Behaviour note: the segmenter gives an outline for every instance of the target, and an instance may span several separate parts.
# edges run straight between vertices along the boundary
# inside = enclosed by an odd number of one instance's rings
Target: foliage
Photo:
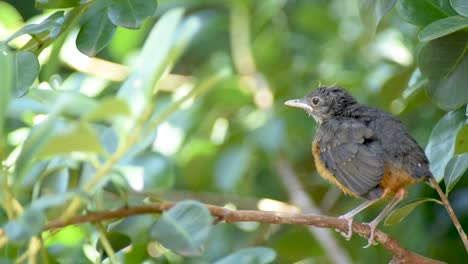
[[[279,263],[329,261],[320,244],[298,226],[280,227],[252,223],[211,225],[212,218],[200,202],[186,201],[160,215],[140,215],[108,222],[70,226],[58,231],[42,231],[47,221],[71,218],[84,211],[107,210],[164,199],[182,200],[188,197],[207,203],[253,208],[264,198],[286,201],[288,196],[275,165],[285,156],[292,164],[312,199],[320,201],[326,214],[340,215],[359,201],[339,196],[329,204],[335,188],[318,177],[311,161],[310,146],[314,124],[306,115],[282,107],[285,100],[302,96],[319,83],[326,85],[339,84],[350,90],[359,100],[387,110],[399,116],[426,151],[436,178],[443,181],[463,225],[468,225],[468,213],[466,209],[468,152],[468,10],[465,0],[411,0],[297,1],[275,0],[258,1],[168,0],[36,0],[34,8],[31,1],[0,2],[0,218],[0,260],[7,263],[36,259],[41,263],[88,263],[92,262],[151,263]],[[416,202],[402,205],[386,223],[406,222],[388,229],[403,245],[424,255],[456,263],[467,259],[461,243],[443,208],[435,200],[436,194],[429,186],[417,185],[409,194]],[[372,263],[377,259],[388,260],[388,255],[378,246],[362,251],[363,239],[339,243],[357,263]],[[366,220],[373,214],[370,210],[357,220]]]

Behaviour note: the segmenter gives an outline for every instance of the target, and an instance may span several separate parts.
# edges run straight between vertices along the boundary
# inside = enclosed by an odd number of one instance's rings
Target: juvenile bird
[[[312,145],[312,151],[318,173],[324,178],[337,185],[345,194],[366,199],[367,200],[356,208],[340,217],[346,220],[348,224],[348,231],[345,237],[350,240],[352,233],[352,225],[354,216],[381,199],[394,195],[392,199],[376,218],[369,223],[370,231],[367,247],[374,243],[374,233],[377,226],[382,220],[406,195],[406,186],[421,181],[428,180],[433,177],[429,167],[429,162],[423,150],[408,132],[401,122],[394,116],[382,110],[358,103],[352,95],[341,87],[320,87],[302,99],[288,100],[285,104],[289,106],[302,108],[319,123]]]

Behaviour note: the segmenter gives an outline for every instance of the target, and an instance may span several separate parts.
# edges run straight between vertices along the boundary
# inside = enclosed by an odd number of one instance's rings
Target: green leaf
[[[198,256],[202,254],[203,249],[203,245],[206,241],[212,227],[212,217],[208,209],[201,203],[194,201],[184,201],[179,203],[168,211],[163,213],[159,221],[154,224],[151,230],[151,237],[161,243],[162,245],[180,255],[185,256]]]
[[[221,153],[217,161],[214,174],[217,187],[224,191],[232,191],[240,181],[245,174],[248,168],[251,152],[251,150],[245,145],[231,147],[225,150]]]
[[[463,153],[465,154],[456,155],[452,157],[452,158],[447,164],[445,171],[444,181],[446,186],[446,194],[448,194],[456,184],[461,177],[462,176],[463,176],[465,172],[468,167],[468,153]]]
[[[15,84],[13,92],[16,97],[23,96],[29,89],[37,77],[39,73],[40,67],[39,62],[37,58],[33,53],[26,51],[20,51],[15,53],[14,54],[14,68]]]
[[[19,183],[23,182],[23,178],[28,171],[36,155],[42,148],[51,136],[52,133],[49,132],[54,129],[57,120],[59,116],[63,113],[67,106],[73,104],[75,98],[69,94],[65,94],[57,98],[47,119],[40,124],[32,128],[26,140],[16,161],[15,172],[16,172],[15,183],[15,187],[18,187]]]
[[[127,235],[117,232],[111,232],[107,234],[106,235],[106,236],[110,243],[114,252],[117,252],[130,245],[132,241],[130,239]],[[102,244],[100,239],[97,245],[97,250],[99,251],[103,251],[104,253],[104,257],[107,257],[106,253],[104,250],[104,246],[103,248]]]
[[[81,4],[86,2],[86,0],[36,0],[35,6],[39,9],[53,9],[66,8],[78,6]]]
[[[3,160],[6,151],[5,149],[6,145],[5,141],[6,139],[4,130],[5,122],[7,117],[9,102],[10,102],[11,92],[13,88],[14,68],[14,57],[7,47],[0,47],[0,110],[0,160]]]
[[[408,85],[405,89],[402,94],[403,99],[407,99],[410,97],[419,90],[424,87],[428,83],[428,79],[424,76],[423,76],[420,71],[418,67],[413,73],[410,78]]]
[[[450,5],[450,1],[430,0],[399,0],[396,6],[398,12],[402,18],[412,24],[420,26],[424,26],[432,22],[449,16],[456,15],[456,13]]]
[[[36,101],[41,103],[48,108],[53,105],[59,101],[64,100],[70,100],[65,106],[64,104],[61,114],[68,117],[72,117],[77,119],[82,117],[89,112],[97,108],[98,104],[94,99],[77,92],[66,90],[57,91],[49,90],[32,89],[28,94],[28,97],[33,99]],[[75,82],[71,84],[67,81],[62,85],[62,89],[77,89],[79,86],[79,84]],[[41,110],[40,106],[36,106],[37,110]]]
[[[33,35],[37,35],[45,33],[50,33],[55,29],[62,26],[61,22],[63,22],[64,15],[64,11],[57,11],[38,24],[30,24],[26,25],[22,28],[16,32],[7,39],[4,41],[7,43],[20,36],[26,34]]]
[[[240,250],[229,255],[215,262],[214,264],[240,264],[238,263],[247,264],[263,264],[272,263],[276,257],[276,253],[273,249],[264,247],[254,247],[252,248],[248,248]]]
[[[43,211],[49,208],[59,206],[67,202],[68,199],[75,195],[74,193],[68,192],[64,192],[66,193],[62,193],[51,195],[42,196],[31,203],[30,208],[41,211]]]
[[[365,25],[365,27],[370,33],[374,34],[375,31],[381,19],[390,11],[397,1],[395,0],[360,0],[360,15],[361,19]]]
[[[432,131],[427,145],[425,151],[430,162],[430,168],[435,178],[439,181],[444,177],[445,167],[454,154],[456,135],[465,118],[464,108],[457,111],[447,113],[436,125]]]
[[[419,36],[420,41],[427,41],[435,39],[452,33],[462,29],[468,27],[468,18],[460,16],[452,16],[446,18],[435,21],[425,27],[420,31]]]
[[[2,16],[0,16],[0,24],[4,26],[6,29],[13,30],[15,29],[23,23],[23,19],[20,13],[10,4],[4,1],[0,1],[0,10],[2,10]]]
[[[418,206],[426,202],[434,202],[442,205],[444,204],[440,201],[436,199],[430,198],[426,198],[414,201],[404,204],[400,206],[396,209],[392,211],[386,219],[384,225],[387,226],[393,225],[399,223],[405,218]]]
[[[37,156],[38,158],[56,155],[64,154],[68,154],[71,152],[89,152],[101,154],[104,153],[103,149],[100,143],[98,135],[94,129],[87,123],[83,122],[77,122],[65,128],[52,134],[50,138],[43,147]]]
[[[4,230],[9,240],[15,242],[23,242],[42,231],[41,230],[46,222],[46,217],[42,211],[34,208],[27,208],[24,212],[20,217],[14,220],[10,221],[4,226]]]
[[[461,32],[457,32],[452,34],[439,38],[433,40],[427,43],[420,51],[418,58],[418,62],[421,72],[429,78],[429,83],[426,89],[431,100],[440,107],[446,110],[453,110],[468,103],[468,89],[466,89],[466,83],[468,83],[468,74],[465,73],[468,66],[468,46],[465,44],[468,43],[468,34]]]
[[[455,146],[455,154],[459,154],[463,153],[468,152],[468,121],[460,128],[456,137]]]
[[[468,17],[468,2],[465,0],[450,0],[450,2],[452,6],[455,10],[455,11],[461,15]]]
[[[172,40],[179,24],[182,18],[183,13],[183,9],[174,9],[164,14],[154,26],[145,42],[144,47],[139,57],[139,63],[129,77],[123,84],[119,91],[118,96],[128,101],[134,116],[140,116],[150,97],[151,91],[154,85],[161,77],[167,65],[164,64],[166,60],[172,44]],[[146,58],[152,58],[150,61]]]
[[[100,12],[87,21],[81,28],[77,37],[76,42],[77,48],[83,53],[90,57],[94,56],[109,44],[115,32],[116,26],[112,24],[107,15],[106,12]]]
[[[112,0],[109,8],[108,15],[110,19],[115,25],[128,28],[138,28],[141,24],[146,18],[154,15],[156,11],[157,7],[157,0]]]
[[[91,122],[98,121],[106,121],[118,116],[130,116],[130,110],[128,105],[126,101],[120,98],[113,97],[109,97],[101,100],[96,106],[96,107],[88,112],[83,116],[83,120]]]
[[[158,21],[151,31],[140,54],[136,68],[120,89],[118,96],[126,100],[132,108],[132,116],[140,116],[144,108],[157,90],[157,85],[162,78],[163,74],[169,72],[177,59],[185,49],[189,42],[201,26],[200,20],[196,18],[187,19],[182,26],[179,25],[181,21],[183,13],[183,9],[174,9],[164,14]]]
[[[143,167],[144,171],[144,190],[154,193],[163,190],[172,188],[175,182],[176,177],[174,170],[174,166],[171,161],[167,158],[159,154],[153,153],[145,153],[132,159],[132,164]]]
[[[139,215],[135,216],[131,216],[123,219],[117,223],[109,227],[109,232],[118,232],[124,234],[130,238],[134,244],[146,243],[149,239],[149,235],[148,231],[152,225],[154,221],[153,216],[149,215]]]
[[[48,231],[44,231],[44,235],[47,235],[48,239],[44,241],[45,246],[49,247],[54,246],[65,246],[65,248],[70,248],[74,246],[82,246],[83,241],[87,238],[87,228],[79,225],[70,225],[65,227],[58,230],[52,234]],[[66,262],[59,262],[62,263],[68,263]],[[67,262],[70,263],[72,262]]]

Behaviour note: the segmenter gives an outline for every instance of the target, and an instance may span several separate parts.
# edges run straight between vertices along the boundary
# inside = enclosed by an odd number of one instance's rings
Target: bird
[[[429,161],[422,148],[411,135],[399,119],[386,111],[359,103],[347,90],[339,86],[327,87],[323,86],[314,90],[301,99],[286,100],[285,105],[302,109],[315,119],[318,126],[312,144],[312,151],[316,169],[319,175],[339,187],[345,194],[366,199],[361,205],[339,217],[347,222],[348,230],[344,235],[347,240],[351,239],[352,231],[353,217],[378,201],[389,197],[393,197],[375,219],[368,223],[370,230],[367,247],[374,244],[375,231],[378,225],[407,194],[407,187],[422,181],[430,181],[433,176],[430,170]]]

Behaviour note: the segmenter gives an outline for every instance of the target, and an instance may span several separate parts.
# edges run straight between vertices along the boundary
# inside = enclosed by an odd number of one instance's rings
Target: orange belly
[[[408,185],[416,183],[418,180],[410,176],[410,174],[403,170],[395,168],[391,166],[385,166],[385,168],[384,175],[380,184],[380,187],[387,193],[394,193]]]

